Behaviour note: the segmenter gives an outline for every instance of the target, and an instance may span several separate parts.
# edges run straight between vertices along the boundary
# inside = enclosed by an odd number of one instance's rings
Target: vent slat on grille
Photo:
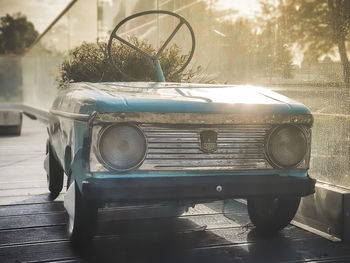
[[[179,138],[192,138],[198,134],[196,133],[163,133],[159,132],[157,133],[153,133],[147,132],[148,137],[151,138],[172,138],[175,136]],[[240,133],[219,133],[219,136],[223,138],[238,138],[242,137],[246,138],[248,134],[249,136],[250,137],[255,138],[259,138],[263,136],[264,136],[265,133],[250,133],[246,134]]]
[[[144,131],[148,144],[148,152],[144,162],[139,169],[162,170],[236,170],[259,169],[267,169],[271,168],[265,159],[264,150],[264,144],[265,136],[270,127],[266,125],[253,125],[221,126],[215,127],[194,125],[183,127],[181,126],[177,127],[173,125],[168,127],[145,124],[139,127]],[[203,131],[215,131],[217,134],[217,151],[210,153],[203,152],[200,148],[200,133]]]
[[[184,138],[178,137],[180,138],[149,138],[147,139],[148,143],[175,143],[179,142],[184,143],[199,143],[200,139],[198,138]],[[241,138],[220,138],[221,137],[217,138],[217,140],[218,143],[228,143],[243,142],[247,143],[248,142],[264,142],[264,138],[255,138],[251,137]],[[147,133],[146,136],[147,138]]]
[[[203,154],[203,152],[199,149],[198,145],[196,148],[188,148],[184,149],[178,148],[179,149],[165,148],[149,148],[148,151],[148,155],[155,154],[161,154],[166,155],[177,154],[182,153],[190,155],[193,154]],[[218,148],[216,152],[211,154],[212,155],[225,154],[243,154],[247,155],[252,154],[261,154],[261,150],[255,148],[251,149],[247,148],[248,149],[244,149],[238,148],[240,149],[230,148]]]
[[[156,143],[149,144],[148,147],[150,149],[154,148],[163,149],[176,149],[180,148],[187,149],[193,149],[191,148],[199,149],[199,142],[195,142],[197,143],[170,143],[166,144]],[[249,142],[246,142],[237,144],[229,143],[217,143],[218,149],[239,149],[256,148],[260,148],[264,146],[263,142],[259,143]]]
[[[170,132],[176,133],[183,132],[190,133],[194,133],[198,131],[205,130],[214,130],[220,132],[254,132],[263,133],[270,129],[271,128],[265,125],[241,125],[234,127],[233,126],[229,127],[225,125],[220,125],[222,126],[215,125],[215,127],[207,126],[207,127],[195,125],[191,126],[194,128],[188,128],[188,124],[186,127],[178,126],[179,127],[170,126],[160,126],[156,127],[151,124],[142,124],[142,128],[144,132],[155,132],[155,133],[159,132],[172,133]]]
[[[180,154],[153,154],[147,153],[147,160],[154,159],[164,160],[168,159],[179,160],[177,159],[205,160],[220,159],[222,160],[229,159],[227,160],[236,159],[248,160],[253,159],[263,159],[265,155],[261,154],[186,154],[188,153]]]

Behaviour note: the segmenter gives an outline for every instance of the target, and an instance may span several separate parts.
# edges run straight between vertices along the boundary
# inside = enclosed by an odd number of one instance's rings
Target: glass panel
[[[340,62],[336,62],[337,58],[324,56],[318,60],[303,59],[303,55],[296,45],[287,42],[288,30],[283,30],[283,24],[288,20],[286,16],[281,20],[274,19],[272,6],[269,14],[270,20],[261,20],[262,16],[257,18],[248,10],[260,10],[258,1],[235,1],[159,0],[148,1],[138,0],[79,0],[23,58],[23,103],[47,109],[49,108],[56,93],[58,67],[67,51],[83,42],[107,41],[115,25],[128,16],[142,11],[159,9],[173,11],[185,17],[193,27],[196,37],[196,51],[190,67],[202,66],[207,80],[212,79],[219,83],[250,84],[265,86],[303,103],[309,107],[315,116],[315,124],[313,130],[312,157],[310,175],[324,181],[350,188],[349,162],[350,158],[350,112],[349,89],[342,84],[342,68]],[[146,17],[134,21],[121,29],[121,33],[133,33],[157,47],[170,33],[177,24],[176,19],[167,19],[160,17]],[[172,42],[182,46],[184,54],[189,51],[190,41],[188,33],[183,27]],[[245,16],[237,17],[237,10],[224,7],[234,2],[234,8],[243,8]],[[215,7],[224,6],[220,11]],[[336,86],[331,83],[341,83]],[[307,59],[309,54],[304,54]]]
[[[320,86],[287,86],[284,88],[271,88],[278,92],[303,103],[308,106],[313,113],[314,117],[314,122],[312,138],[312,154],[310,175],[322,181],[350,188],[350,100],[350,92],[348,88],[344,87]]]
[[[1,55],[0,58],[0,103],[20,103],[22,99],[22,91],[21,87],[22,83],[22,77],[21,58],[20,56],[10,55]]]
[[[61,18],[22,59],[23,75],[23,103],[40,108],[48,110],[51,106],[54,99],[57,93],[57,79],[59,68],[67,51],[85,41],[92,42],[97,39],[97,7],[96,0],[79,1],[65,14]]]

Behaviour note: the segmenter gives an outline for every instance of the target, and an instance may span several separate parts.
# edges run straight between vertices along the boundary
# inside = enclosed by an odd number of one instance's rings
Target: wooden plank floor
[[[116,221],[109,210],[100,211],[98,232],[90,247],[80,251],[75,250],[70,246],[65,230],[66,214],[63,205],[63,193],[54,201],[50,200],[46,184],[46,175],[43,168],[44,150],[47,136],[45,127],[42,123],[24,118],[22,137],[0,136],[0,262],[193,262],[350,262],[350,250],[348,245],[341,243],[335,243],[290,225],[279,234],[268,238],[259,236],[249,222],[245,205],[236,201],[219,202],[198,205],[179,217],[170,218],[123,220]],[[207,226],[206,230],[199,230],[203,225]]]

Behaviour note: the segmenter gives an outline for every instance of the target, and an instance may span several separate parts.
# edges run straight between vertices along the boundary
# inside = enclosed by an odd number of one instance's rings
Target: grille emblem
[[[200,150],[207,153],[211,153],[216,151],[217,149],[217,134],[215,131],[207,130],[208,131],[204,131],[200,132]]]

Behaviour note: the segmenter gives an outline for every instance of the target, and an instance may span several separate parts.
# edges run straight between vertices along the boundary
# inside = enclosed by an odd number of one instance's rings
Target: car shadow
[[[142,218],[130,220],[116,220],[112,217],[104,217],[99,221],[96,235],[91,242],[81,247],[69,245],[68,240],[68,235],[65,233],[63,210],[62,195],[54,201],[50,201],[52,196],[44,194],[30,198],[33,203],[45,203],[56,204],[52,211],[47,208],[52,217],[52,224],[60,222],[59,226],[49,225],[42,227],[51,232],[52,241],[61,242],[67,248],[64,255],[74,255],[73,262],[202,262],[275,262],[291,260],[299,261],[303,259],[302,250],[295,240],[301,236],[293,236],[294,227],[290,227],[276,235],[264,236],[255,231],[251,224],[247,223],[247,216],[244,205],[238,202],[226,204],[218,202],[205,204],[210,214],[194,214],[188,213],[178,217]],[[205,230],[202,226],[211,218],[219,217],[223,218],[223,215],[232,220],[232,224],[228,224],[217,219],[216,223]],[[56,221],[59,216],[63,221]],[[57,231],[57,241],[55,237]]]
[[[218,244],[228,244],[225,239],[203,229],[198,225],[187,219],[174,217],[172,218],[153,218],[134,220],[128,220],[117,222],[104,222],[103,227],[99,229],[98,236],[94,238],[87,248],[75,247],[75,251],[85,260],[89,262],[192,262],[195,258],[195,253],[191,253],[191,250],[213,245]]]
[[[103,222],[98,229],[97,235],[87,247],[80,248],[75,247],[74,249],[82,259],[88,262],[221,262],[275,262],[283,259],[287,260],[290,257],[295,260],[301,260],[302,256],[294,245],[293,238],[287,236],[283,233],[268,236],[259,234],[251,225],[243,225],[235,227],[222,228],[218,229],[215,228],[204,230],[200,226],[184,216],[180,217],[160,218],[152,218],[132,220],[127,220]],[[276,247],[280,250],[275,252]]]

